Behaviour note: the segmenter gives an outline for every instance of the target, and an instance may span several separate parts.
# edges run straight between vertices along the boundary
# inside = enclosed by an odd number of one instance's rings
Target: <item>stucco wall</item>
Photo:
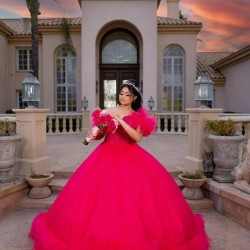
[[[31,48],[31,44],[24,43],[21,43],[17,44],[9,44],[8,51],[8,62],[7,77],[8,85],[9,89],[8,94],[9,99],[7,107],[9,109],[18,108],[17,97],[17,90],[21,90],[21,84],[27,75],[28,75],[29,71],[18,71],[17,68],[17,49],[20,48]],[[42,47],[40,43],[39,45],[39,76],[40,76],[39,80],[42,84],[43,81],[41,73],[42,71],[42,58],[41,60],[42,52],[41,54]]]
[[[185,112],[185,108],[191,108],[195,107],[194,94],[194,82],[196,79],[197,62],[196,45],[196,34],[158,34],[158,59],[157,76],[158,96],[158,100],[157,107],[160,112],[161,101],[162,89],[162,80],[163,62],[162,57],[163,59],[163,52],[166,47],[170,45],[178,45],[183,49],[184,53],[185,70],[184,73],[185,86],[184,109]]]
[[[7,109],[7,78],[6,74],[7,68],[7,63],[4,62],[7,62],[7,42],[5,36],[2,36],[0,33],[0,48],[1,54],[0,73],[0,113],[5,113],[5,112]]]
[[[143,68],[143,73],[142,77],[144,89],[143,98],[144,103],[148,103],[146,101],[150,98],[151,94],[156,101],[157,97],[157,88],[156,84],[157,66],[157,19],[156,15],[157,9],[157,1],[153,0],[145,1],[84,1],[82,3],[82,61],[82,96],[86,96],[89,101],[89,108],[92,109],[96,106],[95,89],[96,75],[97,70],[96,55],[96,40],[101,29],[109,23],[122,20],[129,23],[135,27],[140,31],[143,43],[143,59],[141,69]]]
[[[224,95],[225,93],[225,102],[224,111],[227,111],[243,113],[250,113],[250,77],[250,59],[241,62],[237,64],[222,70],[222,74],[226,77],[226,83],[224,88],[225,90]]]
[[[218,87],[214,87],[215,90],[214,95],[214,108],[222,108],[224,112],[225,108],[225,97],[224,86],[220,87],[222,86]]]

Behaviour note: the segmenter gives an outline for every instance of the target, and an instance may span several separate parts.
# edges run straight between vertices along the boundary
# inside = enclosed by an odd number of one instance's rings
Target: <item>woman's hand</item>
[[[118,113],[113,110],[110,110],[109,112],[112,117],[113,117],[119,124],[122,119]]]

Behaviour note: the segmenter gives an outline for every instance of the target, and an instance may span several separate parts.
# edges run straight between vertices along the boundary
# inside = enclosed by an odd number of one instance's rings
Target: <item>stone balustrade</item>
[[[157,133],[167,133],[184,134],[188,134],[189,128],[189,122],[188,124],[189,114],[187,113],[156,113],[157,121]]]

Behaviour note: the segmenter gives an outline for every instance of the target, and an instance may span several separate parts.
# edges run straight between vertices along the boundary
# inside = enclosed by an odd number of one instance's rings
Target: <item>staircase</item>
[[[43,209],[47,209],[52,205],[56,198],[58,194],[62,189],[65,185],[73,173],[74,172],[68,171],[55,171],[54,174],[54,179],[50,182],[49,186],[51,189],[53,194],[49,197],[44,199],[32,199],[27,196],[23,197],[16,202],[15,207],[20,208],[30,208]],[[209,199],[205,197],[201,200],[187,200],[188,203],[193,210],[214,209],[214,202]],[[181,183],[178,178],[179,171],[173,171],[175,172],[170,172],[179,187],[182,189],[183,187]]]

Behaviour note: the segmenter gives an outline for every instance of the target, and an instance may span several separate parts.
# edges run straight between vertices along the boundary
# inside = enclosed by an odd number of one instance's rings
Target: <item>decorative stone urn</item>
[[[48,185],[54,176],[54,174],[50,173],[46,174],[33,174],[29,176],[26,177],[27,182],[32,186],[32,187],[29,192],[28,196],[31,198],[36,199],[40,199],[49,197],[52,193]]]
[[[184,186],[182,193],[186,199],[193,200],[198,200],[203,198],[204,196],[202,191],[200,187],[206,182],[206,178],[205,177],[201,179],[191,179],[185,178],[183,172],[182,174],[178,175],[178,177]]]
[[[240,156],[240,146],[241,144],[244,140],[244,135],[228,136],[210,135],[207,137],[213,141],[214,151],[214,161],[216,166],[215,173],[212,178],[220,182],[234,182],[235,177],[231,174],[235,167],[239,164]]]
[[[12,175],[12,171],[15,164],[16,154],[16,145],[18,141],[21,141],[21,136],[16,134],[16,122],[15,117],[3,117],[1,118],[0,119],[0,183],[4,183],[13,181],[19,178],[17,177]]]

